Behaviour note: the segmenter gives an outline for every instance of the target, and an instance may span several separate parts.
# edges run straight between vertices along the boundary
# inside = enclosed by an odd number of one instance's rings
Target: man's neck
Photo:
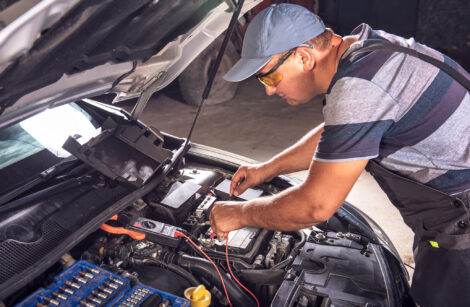
[[[323,71],[320,76],[323,80],[321,88],[325,94],[333,78],[336,73],[339,62],[341,57],[351,44],[358,40],[356,36],[350,36],[342,37],[338,35],[334,34],[331,40],[330,48],[324,60],[323,65]]]
[[[348,36],[342,37],[335,35],[332,38],[332,44],[336,50],[333,50],[332,54],[335,54],[334,58],[335,68],[335,74],[341,57],[345,52],[351,45],[352,44],[357,41],[357,36]]]

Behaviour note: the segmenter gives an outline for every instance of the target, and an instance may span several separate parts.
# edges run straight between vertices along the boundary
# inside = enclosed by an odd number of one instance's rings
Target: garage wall
[[[418,41],[441,51],[454,59],[470,71],[470,1],[466,0],[395,0],[391,1],[375,0],[319,0],[318,14],[325,22],[329,26],[341,35],[347,35],[360,23],[365,22],[377,29],[381,29],[405,37],[414,37]]]

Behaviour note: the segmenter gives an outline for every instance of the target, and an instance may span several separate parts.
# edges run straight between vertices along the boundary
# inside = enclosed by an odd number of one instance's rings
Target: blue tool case
[[[183,298],[142,285],[137,285],[132,288],[129,280],[121,276],[91,263],[87,261],[82,260],[77,262],[66,270],[54,278],[54,282],[45,288],[41,288],[30,295],[23,301],[16,305],[20,307],[33,306],[39,307],[46,306],[59,306],[68,307],[83,306],[87,307],[110,306],[143,306],[141,307],[164,305],[162,306],[190,307],[190,302]]]

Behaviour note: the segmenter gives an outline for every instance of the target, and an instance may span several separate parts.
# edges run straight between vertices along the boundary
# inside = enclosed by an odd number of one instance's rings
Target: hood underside
[[[16,117],[20,114],[30,113],[55,105],[108,92],[114,92],[122,99],[136,97],[152,83],[158,80],[160,85],[156,90],[161,89],[175,79],[188,64],[227,27],[229,19],[234,7],[232,1],[212,0],[110,0],[98,1],[90,0],[52,1],[42,1],[5,27],[0,33],[0,50],[4,55],[0,60],[0,95],[0,123],[11,120],[5,116]],[[242,13],[254,6],[258,1],[247,1],[243,8]],[[7,55],[3,50],[15,50]]]

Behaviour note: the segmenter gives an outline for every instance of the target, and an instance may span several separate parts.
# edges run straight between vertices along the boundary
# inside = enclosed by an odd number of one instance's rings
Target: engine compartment
[[[58,262],[23,289],[19,291],[6,300],[7,304],[23,306],[150,306],[150,297],[157,306],[189,306],[190,302],[184,299],[185,289],[202,285],[211,293],[211,306],[229,306],[224,287],[233,306],[256,306],[255,300],[230,276],[229,272],[256,296],[261,306],[388,306],[388,290],[383,277],[384,264],[380,262],[379,247],[358,234],[332,231],[333,222],[297,232],[284,232],[248,227],[230,233],[228,239],[215,237],[209,225],[209,213],[215,201],[229,199],[228,190],[231,174],[219,168],[190,163],[167,176],[157,188],[131,204],[77,244]],[[74,291],[88,285],[84,267],[95,266],[110,277],[89,291]],[[277,193],[280,189],[271,183],[249,190],[236,199],[247,199]],[[69,280],[61,281],[66,271],[76,267],[78,262],[83,268]],[[118,291],[111,286],[117,284],[112,280],[120,280],[129,286]],[[135,292],[142,294],[145,288],[149,295],[135,302]],[[212,258],[214,266],[203,254]],[[221,271],[220,277],[214,265]],[[82,297],[76,298],[79,292]]]

